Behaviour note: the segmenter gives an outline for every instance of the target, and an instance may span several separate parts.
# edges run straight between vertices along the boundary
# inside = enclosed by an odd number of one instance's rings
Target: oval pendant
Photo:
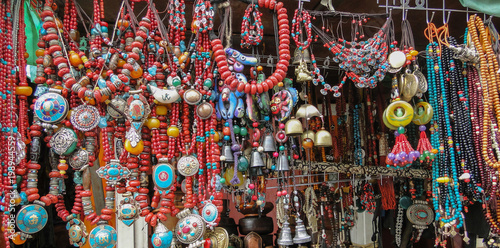
[[[204,220],[208,223],[213,225],[214,224],[218,216],[218,211],[216,206],[212,203],[206,203],[202,210],[202,213],[201,213]]]
[[[78,219],[72,219],[67,223],[66,228],[68,231],[70,244],[76,247],[80,247],[84,245],[86,241],[86,238],[88,234],[86,232],[86,227],[83,223],[83,222]]]
[[[213,110],[213,106],[210,104],[206,102],[204,102],[197,106],[196,111],[197,115],[202,119],[204,120],[209,118],[212,116]]]
[[[399,68],[401,67],[405,64],[406,60],[406,54],[400,51],[393,51],[388,57],[388,62],[392,68]]]
[[[20,210],[16,217],[16,223],[19,230],[25,233],[29,234],[33,234],[38,232],[44,228],[47,223],[48,217],[47,212],[44,207],[36,204],[30,204],[20,209]]]
[[[100,225],[96,227],[90,232],[89,239],[89,243],[92,248],[111,248],[115,247],[117,239],[117,235],[116,231],[112,226],[105,224],[104,225]]]
[[[49,123],[58,123],[67,117],[68,109],[68,103],[66,99],[59,94],[50,92],[40,96],[36,101],[34,105],[34,111],[37,118],[44,122]]]
[[[189,104],[190,105],[195,105],[201,102],[202,98],[202,95],[198,90],[194,89],[190,89],[186,90],[183,96],[185,102]]]
[[[116,119],[120,118],[124,118],[125,116],[123,115],[127,104],[125,100],[121,98],[114,98],[107,106],[107,113],[112,117]]]
[[[89,155],[87,150],[82,149],[78,149],[77,151],[72,154],[68,162],[71,167],[76,170],[80,170],[86,166],[89,162]]]
[[[159,164],[156,165],[153,170],[153,181],[157,189],[163,191],[168,191],[172,185],[174,181],[175,175],[173,166],[162,159],[160,159]]]

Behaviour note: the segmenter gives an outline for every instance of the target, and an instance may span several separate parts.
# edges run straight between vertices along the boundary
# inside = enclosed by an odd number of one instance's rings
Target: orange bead
[[[69,54],[69,60],[72,66],[77,67],[83,63],[82,60],[78,54],[73,51],[70,51]]]
[[[36,50],[35,55],[38,57],[44,56],[44,54],[45,50],[41,48],[40,48]]]
[[[137,70],[131,71],[130,75],[133,79],[137,79],[143,75],[143,69],[140,67],[138,67]]]
[[[412,55],[408,54],[406,56],[407,61],[408,60],[412,60]]]
[[[171,137],[175,137],[174,138],[178,137],[180,132],[178,128],[174,126],[172,126],[168,128],[167,131],[167,135]]]
[[[231,135],[231,131],[229,127],[224,127],[223,129],[223,133],[226,137],[227,136]]]
[[[22,238],[21,234],[20,232],[16,232],[12,238],[12,242],[17,245],[21,245],[25,243],[26,242],[26,238]]]
[[[119,59],[117,63],[118,68],[119,67],[123,67],[123,65],[127,62],[125,60],[121,59]]]
[[[311,149],[313,146],[314,145],[312,139],[308,138],[305,138],[302,143],[302,146],[306,149]]]
[[[33,91],[31,87],[27,86],[19,86],[17,87],[16,87],[15,91],[16,95],[30,96],[31,95]]]

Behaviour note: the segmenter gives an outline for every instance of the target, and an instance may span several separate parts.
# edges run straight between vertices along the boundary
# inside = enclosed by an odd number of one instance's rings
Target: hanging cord
[[[231,46],[232,26],[232,10],[229,1],[225,1],[227,2],[222,3],[217,6],[220,9],[224,9],[224,13],[222,13],[222,17],[221,18],[222,22],[220,27],[219,28],[219,38],[220,40],[224,40],[226,41],[226,45],[224,49],[224,50],[227,48]]]

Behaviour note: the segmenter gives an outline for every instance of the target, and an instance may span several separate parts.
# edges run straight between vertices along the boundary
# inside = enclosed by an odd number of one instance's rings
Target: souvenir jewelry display
[[[54,242],[39,237],[62,221],[68,233],[67,245],[78,247],[113,248],[124,240],[123,225],[133,229],[145,222],[143,232],[154,248],[253,246],[346,247],[363,242],[358,232],[374,232],[371,241],[405,246],[431,238],[436,246],[447,247],[450,238],[468,243],[467,217],[479,205],[490,232],[484,244],[493,248],[500,245],[498,172],[500,157],[499,135],[500,107],[498,88],[500,44],[494,22],[469,15],[463,42],[450,36],[450,28],[460,27],[445,20],[439,29],[430,20],[423,34],[412,32],[405,6],[400,30],[396,30],[391,14],[370,14],[311,10],[308,2],[300,0],[296,7],[276,0],[232,1],[121,1],[120,8],[105,10],[108,1],[94,0],[89,9],[73,0],[58,1],[48,0],[1,0],[0,5],[0,153],[0,204],[3,232],[2,246],[43,245]],[[234,21],[241,25],[238,51],[232,43]],[[373,226],[357,220],[374,214]],[[239,210],[238,225],[227,213]],[[420,47],[422,34],[428,39],[427,47]],[[432,224],[436,233],[424,234]],[[104,13],[114,13],[113,22]],[[394,233],[393,241],[386,235],[382,233]],[[429,8],[409,7],[411,11]]]

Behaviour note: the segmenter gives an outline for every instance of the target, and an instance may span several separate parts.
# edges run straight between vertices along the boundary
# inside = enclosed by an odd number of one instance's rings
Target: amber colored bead
[[[312,139],[308,138],[305,138],[302,143],[303,148],[307,149],[311,149],[313,146],[314,145]]]
[[[21,234],[22,233],[18,232],[11,238],[13,239],[11,239],[13,243],[17,245],[21,245],[25,243],[26,241],[26,239],[23,239],[21,238]]]
[[[171,137],[177,138],[178,137],[180,132],[178,128],[174,126],[172,126],[167,129],[167,135]]]
[[[19,86],[17,87],[16,87],[15,91],[16,95],[29,96],[31,95],[33,91],[31,87],[27,86]]]
[[[134,155],[139,155],[144,149],[143,140],[139,141],[135,147],[133,147],[130,141],[130,140],[127,139],[124,144],[125,150],[126,150],[130,153]]]

